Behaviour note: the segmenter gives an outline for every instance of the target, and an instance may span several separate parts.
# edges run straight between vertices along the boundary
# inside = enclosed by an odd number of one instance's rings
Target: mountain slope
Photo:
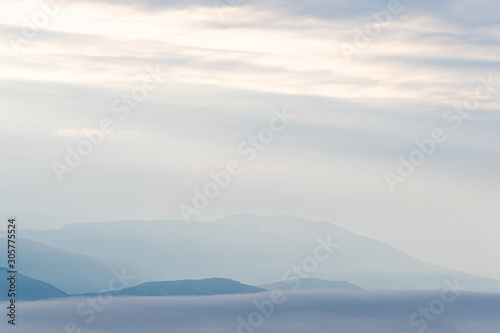
[[[17,273],[16,276],[16,294],[15,296],[16,300],[37,300],[49,298],[66,297],[66,293],[45,282],[34,279],[22,274]],[[0,294],[0,301],[10,300],[9,299],[7,291],[9,290],[10,283],[8,279],[11,275],[7,273],[7,268],[0,267],[0,290],[2,291]]]
[[[261,285],[270,281],[279,281],[289,278],[315,278],[336,281],[348,281],[366,289],[442,289],[448,281],[458,280],[470,290],[500,291],[500,281],[491,280],[421,262],[382,242],[356,235],[327,221],[309,221],[290,216],[261,217],[243,214],[211,222],[157,221],[122,221],[68,225],[58,230],[42,231],[23,230],[23,236],[59,248],[92,256],[103,256],[127,261],[158,272],[157,276],[148,280],[168,280],[197,279],[220,276],[253,285]],[[292,272],[294,267],[302,267],[314,256],[316,248],[326,243],[335,243],[339,245],[309,273],[302,270],[301,276]]]
[[[346,281],[331,281],[319,279],[309,278],[305,279],[296,279],[272,283],[259,286],[261,288],[268,290],[289,290],[287,291],[296,290],[355,290],[360,291],[364,289],[356,285],[350,283]]]
[[[119,296],[191,296],[214,295],[237,294],[246,294],[263,292],[267,291],[265,289],[243,284],[239,282],[228,279],[218,278],[209,278],[211,279],[170,281],[150,282],[144,283],[136,286],[120,290],[113,291],[113,294]]]
[[[89,256],[47,246],[31,240],[23,239],[17,239],[17,245],[20,270],[25,274],[31,277],[48,283],[70,294],[77,293],[91,292],[109,289],[110,282],[117,279],[125,268],[129,275],[134,275],[135,278],[128,281],[129,285],[135,285],[144,281],[133,265],[121,262],[113,262],[95,258]],[[6,258],[6,247],[0,248],[0,257]],[[93,243],[87,243],[88,246]]]

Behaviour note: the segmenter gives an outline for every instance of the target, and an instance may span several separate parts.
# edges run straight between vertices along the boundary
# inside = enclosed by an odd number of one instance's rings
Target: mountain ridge
[[[242,294],[249,294],[262,292],[266,292],[266,289],[244,284],[238,281],[224,278],[208,278],[206,279],[189,279],[173,281],[161,281],[147,282],[131,287],[123,289],[110,291],[114,296],[192,296],[215,295]],[[95,293],[79,295],[70,295],[73,296],[91,296],[98,295]]]
[[[72,224],[58,230],[46,231],[24,230],[22,236],[59,248],[95,257],[116,258],[156,272],[154,277],[150,276],[145,280],[180,280],[188,278],[200,279],[215,276],[220,276],[252,285],[262,285],[271,281],[280,281],[284,272],[313,255],[319,240],[329,238],[340,246],[307,277],[335,281],[346,280],[365,289],[397,289],[401,290],[442,288],[446,280],[458,278],[472,290],[483,291],[500,291],[500,281],[480,277],[420,261],[383,242],[355,234],[328,221],[310,221],[285,215],[268,217],[262,217],[249,214],[240,214],[209,222],[187,222],[178,220],[132,221],[113,221],[101,223]]]
[[[67,297],[68,294],[50,284],[40,280],[32,278],[20,273],[15,273],[15,283],[16,287],[15,298],[17,300],[29,301],[45,299]],[[10,286],[8,269],[4,267],[0,267],[0,287],[2,291],[0,294],[0,301],[4,301],[9,300],[8,291]]]

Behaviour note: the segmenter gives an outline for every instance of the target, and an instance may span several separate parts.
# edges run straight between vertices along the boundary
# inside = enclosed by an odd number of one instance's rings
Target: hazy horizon
[[[53,230],[69,224],[114,221],[172,220],[209,222],[244,212],[261,216],[291,215],[309,221],[325,221],[371,240],[369,248],[392,254],[370,266],[374,253],[363,253],[364,239],[356,238],[337,263],[358,279],[365,267],[389,270],[397,282],[408,280],[412,287],[419,276],[438,278],[433,268],[386,249],[386,244],[422,262],[500,281],[500,266],[491,262],[500,251],[500,131],[500,1],[490,0],[311,0],[186,0],[3,0],[0,16],[0,158],[1,230],[6,230],[8,217],[17,217],[20,239],[25,230]],[[230,227],[210,234],[210,239],[189,235],[153,245],[139,237],[138,248],[148,254],[175,253],[200,265],[194,269],[172,259],[163,263],[177,267],[178,272],[161,271],[162,276],[203,273],[213,268],[198,257],[211,252],[232,261],[231,252],[218,248],[218,237],[232,245]],[[269,238],[254,238],[268,247],[261,257],[252,255],[260,249],[245,243],[240,252],[265,267],[307,254],[314,242],[283,240],[274,234],[275,243],[268,245]],[[66,253],[74,248],[92,254],[85,263],[94,269],[96,280],[105,280],[113,266],[93,259],[100,258],[100,251],[86,248],[83,239],[59,239],[61,261],[70,268],[78,258]],[[43,246],[26,242],[31,272],[45,276],[36,254],[57,241],[46,238]],[[125,261],[113,248],[129,250],[126,238],[109,238],[101,248]],[[247,271],[248,267],[224,271],[224,263],[213,260],[219,270],[258,281],[266,276]],[[401,259],[403,273],[390,264]],[[153,257],[147,259],[150,270],[156,269]],[[323,274],[334,276],[333,263]],[[244,234],[245,230],[235,228],[234,234]],[[197,246],[206,252],[190,251]],[[83,285],[92,277],[80,278]],[[142,262],[131,252],[136,264]],[[60,268],[54,259],[51,268]]]
[[[111,223],[115,224],[126,223],[130,226],[130,222],[158,223],[165,222],[176,222],[181,225],[188,225],[193,222],[202,223],[215,223],[222,220],[226,221],[230,221],[230,223],[236,226],[243,221],[238,221],[238,218],[244,218],[248,217],[252,219],[257,217],[257,221],[252,222],[252,224],[256,224],[262,219],[264,223],[262,230],[266,227],[268,219],[273,219],[277,218],[287,220],[288,218],[301,220],[312,223],[319,222],[327,222],[333,226],[337,226],[336,224],[329,221],[311,221],[298,217],[287,215],[279,215],[264,217],[253,214],[244,213],[227,216],[222,219],[218,219],[211,221],[193,221],[187,222],[183,220],[127,220],[107,221],[85,222],[79,222],[67,224],[60,228],[48,229],[33,229],[21,228],[17,237],[24,238],[23,229],[26,231],[50,231],[63,230],[67,227],[80,225],[88,225],[104,223],[107,224]],[[440,266],[444,268],[453,269],[478,276],[494,279],[500,281],[500,277],[484,275],[450,266],[445,263],[441,263],[429,262],[428,263]],[[49,246],[54,245],[49,242],[44,244]],[[368,237],[369,238],[379,242],[380,240]],[[358,234],[354,233],[357,235],[367,237],[366,235]],[[411,256],[413,254],[402,252]],[[418,260],[420,260],[420,258],[412,256]],[[351,232],[348,228],[344,228],[348,231]],[[211,276],[206,276],[202,278],[207,278]],[[398,251],[402,250],[395,247]],[[393,244],[389,244],[387,245],[394,246]],[[104,244],[100,244],[100,246],[104,246]],[[266,281],[270,283],[274,281]],[[242,281],[248,283],[248,282],[249,281]],[[285,232],[285,229],[281,231]],[[57,244],[55,247],[58,248]]]

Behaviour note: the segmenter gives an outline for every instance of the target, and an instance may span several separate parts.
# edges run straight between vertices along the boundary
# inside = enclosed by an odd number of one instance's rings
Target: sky
[[[6,221],[0,228],[5,230],[8,216],[18,217],[20,228],[41,229],[58,228],[69,223],[120,220],[183,219],[187,210],[192,220],[208,221],[243,212],[265,216],[293,215],[312,220],[326,220],[361,235],[384,241],[420,260],[500,280],[500,269],[488,259],[500,252],[499,200],[500,192],[498,133],[500,96],[500,4],[494,0],[418,1],[352,1],[342,0],[290,1],[212,0],[202,1],[46,1],[5,0],[0,15],[0,129],[0,174],[1,216]],[[219,187],[208,186],[211,198],[196,202],[196,197],[219,174]]]

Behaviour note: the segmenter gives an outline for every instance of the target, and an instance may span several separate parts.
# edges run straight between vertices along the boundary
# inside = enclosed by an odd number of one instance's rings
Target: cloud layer
[[[74,298],[59,300],[31,302],[23,302],[18,305],[20,314],[15,331],[21,333],[42,332],[63,332],[66,325],[73,329],[80,328],[83,332],[102,333],[120,332],[129,333],[138,331],[184,333],[190,332],[211,333],[255,332],[268,333],[282,331],[294,333],[309,332],[314,333],[327,331],[357,333],[399,332],[416,332],[425,326],[425,332],[434,333],[444,333],[461,332],[465,333],[486,332],[493,332],[500,324],[496,311],[500,305],[499,295],[471,294],[462,295],[454,302],[446,305],[444,310],[439,309],[439,315],[434,315],[430,307],[433,301],[440,298],[439,292],[420,294],[411,293],[349,292],[295,292],[282,295],[278,303],[270,306],[271,297],[269,293],[254,295],[191,297],[151,297],[115,298],[98,310],[91,311],[85,299]],[[432,320],[424,321],[422,314],[413,318],[419,323],[410,324],[409,317],[426,307]],[[75,314],[78,307],[83,316]],[[2,320],[0,327],[7,325]]]

